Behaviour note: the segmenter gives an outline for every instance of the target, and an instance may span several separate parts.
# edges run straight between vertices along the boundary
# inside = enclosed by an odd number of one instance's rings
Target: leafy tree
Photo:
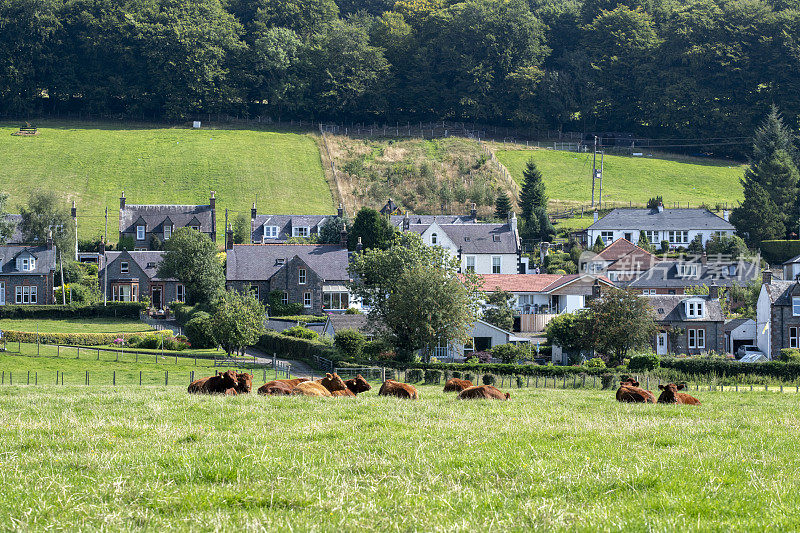
[[[547,199],[544,181],[541,173],[536,166],[532,157],[527,161],[525,170],[523,172],[523,184],[520,195],[520,200],[521,218],[528,222],[534,217],[534,211],[541,208],[546,210],[547,206]]]
[[[511,304],[514,298],[513,294],[509,292],[500,290],[489,293],[486,299],[486,307],[483,312],[483,319],[487,322],[507,331],[511,330],[513,326],[513,312]]]
[[[7,241],[13,234],[15,230],[15,223],[7,219],[6,214],[7,216],[8,194],[6,193],[0,192],[0,245],[5,244]]]
[[[341,234],[343,230],[345,230],[347,221],[345,218],[341,218],[337,216],[327,218],[324,224],[320,227],[319,234],[319,244],[339,244],[341,241]]]
[[[251,243],[251,222],[247,215],[240,212],[234,220],[233,227],[233,233],[234,243],[239,244]]]
[[[647,208],[650,209],[656,209],[659,205],[663,205],[663,200],[662,196],[659,195],[657,196],[649,199],[647,203]]]
[[[700,255],[705,252],[703,244],[702,237],[699,233],[692,240],[689,244],[687,248],[687,252],[691,254]]]
[[[250,291],[240,292],[231,290],[222,292],[214,304],[214,313],[211,319],[211,329],[214,340],[230,355],[235,351],[241,351],[246,347],[256,343],[265,330],[264,326],[265,308]]]
[[[728,258],[735,260],[747,254],[748,250],[746,245],[742,238],[736,235],[729,235],[714,233],[707,242],[706,247],[706,251],[709,257],[715,256],[719,257]]]
[[[459,274],[458,260],[442,248],[426,246],[419,235],[409,232],[400,234],[389,249],[373,248],[355,256],[348,270],[355,281],[352,287],[352,295],[369,303],[370,310],[367,316],[372,326],[385,331],[387,339],[396,349],[398,359],[407,362],[411,360],[416,350],[433,348],[452,342],[466,342],[477,315],[480,293],[476,276],[471,273]]]
[[[158,267],[158,276],[162,278],[175,278],[185,285],[187,292],[187,303],[193,304],[202,303],[211,303],[224,291],[225,277],[216,246],[206,234],[187,228],[178,228],[164,245],[165,253],[161,262]]]
[[[588,351],[593,348],[592,335],[593,322],[589,313],[585,310],[581,310],[573,313],[564,313],[555,317],[547,324],[545,332],[548,344],[560,346],[565,351],[571,353],[579,353]]]
[[[356,249],[359,236],[361,239],[364,250],[376,248],[386,249],[392,244],[393,238],[396,231],[390,224],[388,219],[375,210],[370,208],[364,207],[357,214],[348,238],[348,247],[351,251]]]
[[[47,241],[48,233],[52,231],[53,240],[59,254],[66,253],[68,258],[74,255],[75,245],[75,223],[66,204],[52,191],[36,190],[31,193],[27,206],[23,206],[20,211],[21,217],[19,228],[25,241],[43,244]]]
[[[499,219],[504,220],[508,217],[511,210],[511,204],[510,200],[508,196],[505,192],[500,193],[495,200],[495,217]]]
[[[500,359],[503,364],[515,364],[524,358],[522,350],[517,346],[513,344],[502,344],[492,348],[491,350],[492,356]]]
[[[605,291],[600,298],[594,299],[587,304],[587,308],[592,320],[592,333],[594,346],[599,352],[608,356],[612,366],[618,365],[630,350],[649,346],[657,330],[650,305],[647,299],[636,294],[632,291],[612,288]]]

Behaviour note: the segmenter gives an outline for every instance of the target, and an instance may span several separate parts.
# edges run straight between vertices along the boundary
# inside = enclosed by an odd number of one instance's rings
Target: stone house
[[[212,190],[209,205],[139,205],[127,204],[123,190],[120,200],[119,225],[119,238],[131,237],[135,241],[134,250],[139,251],[153,250],[155,242],[164,242],[170,238],[173,232],[182,227],[188,227],[206,234],[215,242],[217,234],[216,229],[216,197]]]
[[[56,251],[50,239],[47,244],[42,246],[6,245],[0,246],[0,305],[31,305],[54,304],[54,276],[56,268]]]
[[[780,354],[780,350],[784,348],[800,348],[800,280],[781,280],[773,279],[771,271],[767,270],[763,272],[762,285],[757,302],[756,337],[756,344],[768,359],[777,359]]]
[[[742,286],[746,285],[758,278],[760,267],[758,263],[741,260],[730,261],[720,260],[711,260],[704,254],[699,257],[686,257],[674,260],[663,260],[656,263],[648,270],[637,275],[633,280],[622,284],[628,288],[645,295],[683,295],[689,287],[716,285],[720,287],[729,287],[735,284]]]
[[[307,238],[319,235],[321,227],[331,218],[335,216],[340,218],[344,216],[344,209],[340,206],[336,215],[281,215],[259,214],[254,202],[251,212],[251,243],[275,243],[284,242],[291,238]]]
[[[226,286],[241,291],[247,289],[252,290],[260,301],[268,305],[270,292],[277,291],[281,292],[281,303],[299,303],[303,305],[303,313],[319,315],[325,312],[343,312],[357,303],[351,301],[347,284],[351,280],[348,273],[349,257],[347,248],[337,245],[295,244],[259,244],[233,245],[229,242],[227,247]]]
[[[659,330],[651,344],[658,355],[675,354],[700,354],[713,351],[721,354],[726,352],[725,320],[719,298],[719,288],[711,285],[708,295],[655,295],[647,297],[655,313],[655,321]]]
[[[149,298],[153,309],[159,310],[167,308],[172,302],[186,302],[186,287],[174,278],[164,279],[158,277],[157,270],[165,252],[157,251],[129,251],[123,250],[115,252],[106,252],[100,256],[99,285],[105,299],[109,301],[140,301],[144,297]]]

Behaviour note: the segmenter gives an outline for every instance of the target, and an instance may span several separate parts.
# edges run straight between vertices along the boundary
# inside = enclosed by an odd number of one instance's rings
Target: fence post
[[[9,372],[10,381],[10,385],[13,385],[13,372]]]
[[[100,358],[100,350],[98,347],[97,352],[97,359],[99,362]]]
[[[89,383],[89,372],[87,369],[86,374],[86,384],[88,387]]]
[[[142,383],[142,372],[140,369],[139,378],[139,384],[141,387]]]
[[[77,354],[76,359],[79,359],[80,353],[80,346],[78,346],[77,349]]]
[[[190,371],[190,383],[194,382],[194,371]]]
[[[27,374],[27,385],[30,385],[30,371],[28,371]]]
[[[57,345],[57,357],[60,357],[60,345]]]
[[[56,374],[56,385],[60,384],[59,383],[59,372],[57,369]]]
[[[168,370],[165,370],[165,386],[169,385],[168,384]]]
[[[116,381],[115,376],[115,372],[116,374],[115,369],[112,374],[112,385],[114,385],[115,387]]]
[[[536,375],[535,378],[535,388],[538,388],[538,375]]]
[[[38,385],[38,371],[36,371],[35,374],[35,385]]]

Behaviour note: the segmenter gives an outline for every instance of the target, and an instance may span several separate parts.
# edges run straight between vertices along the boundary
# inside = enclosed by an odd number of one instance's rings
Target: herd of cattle
[[[335,373],[327,373],[326,377],[312,381],[307,378],[283,379],[270,381],[258,388],[258,395],[297,395],[321,397],[347,396],[353,397],[372,388],[360,374],[355,378],[344,381]],[[685,388],[683,384],[677,385],[673,383],[659,386],[661,393],[657,401],[652,392],[641,388],[638,381],[630,378],[622,382],[616,393],[616,401],[632,403],[664,403],[700,405],[700,401],[688,394],[679,391]],[[188,388],[189,393],[237,395],[252,392],[252,374],[228,371],[193,381]],[[454,378],[447,381],[444,387],[444,392],[458,392],[458,399],[483,399],[508,400],[511,396],[490,385],[475,386],[471,381]],[[411,385],[388,379],[381,385],[378,396],[391,396],[408,399],[419,399],[418,389]]]
[[[677,385],[673,383],[665,385],[659,385],[659,389],[662,391],[657,401],[654,395],[651,391],[640,388],[639,382],[629,377],[627,380],[621,382],[620,387],[617,391],[616,396],[617,401],[621,402],[640,403],[665,403],[695,405],[700,405],[701,402],[687,393],[678,392],[686,387],[682,384]]]
[[[361,375],[345,381],[335,373],[327,373],[326,377],[312,381],[306,378],[284,379],[270,381],[258,388],[258,393],[264,395],[297,395],[323,397],[344,396],[353,397],[372,388]],[[232,370],[193,381],[188,388],[189,393],[236,395],[252,392],[252,375],[247,373],[238,373]],[[458,399],[486,399],[507,400],[511,394],[502,392],[494,386],[489,385],[475,386],[469,380],[453,379],[446,382],[444,392],[458,392]],[[388,379],[382,385],[378,393],[379,396],[391,396],[408,399],[419,399],[418,390],[411,385]]]

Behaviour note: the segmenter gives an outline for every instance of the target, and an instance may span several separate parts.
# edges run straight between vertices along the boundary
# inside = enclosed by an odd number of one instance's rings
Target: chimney
[[[53,239],[53,233],[51,227],[48,231],[46,240],[46,244],[48,249],[53,249],[54,244]]]
[[[232,226],[229,223],[226,232],[226,250],[233,250],[234,240]]]
[[[729,216],[730,214],[728,210],[726,209],[724,210],[723,211],[722,217],[727,223],[729,220]]]
[[[347,248],[348,242],[348,234],[346,224],[343,224],[343,227],[340,233],[340,241],[339,243],[341,247],[346,248]]]
[[[592,286],[592,290],[591,297],[592,299],[596,299],[601,297],[602,290],[601,285],[599,279],[595,279],[595,280]]]
[[[660,213],[663,212],[664,208],[663,203],[659,203],[657,207],[657,211]]]
[[[71,216],[73,219],[74,221],[77,217],[77,212],[76,203],[73,199],[72,203],[71,212]]]
[[[473,222],[477,222],[477,212],[476,203],[472,203],[471,213],[471,217]]]
[[[708,259],[707,257],[707,253],[705,252],[703,252],[701,256],[701,263],[704,268],[705,266],[706,268]]]
[[[772,278],[772,274],[771,270],[767,269],[765,269],[762,273],[762,284],[766,284],[767,285],[771,284]]]
[[[410,227],[410,220],[408,211],[406,209],[402,222],[402,231],[409,231]]]
[[[512,232],[516,237],[518,230],[518,223],[516,215],[512,210],[511,215],[509,221],[511,228]]]
[[[545,241],[540,243],[540,262],[544,264],[544,258],[547,256],[550,245],[550,243]]]
[[[597,222],[599,217],[598,215],[598,211],[596,208],[593,213],[593,221],[596,222]]]
[[[340,203],[337,210],[337,215],[340,219],[344,217],[344,212],[343,205]]]
[[[712,299],[718,299],[719,297],[719,287],[715,284],[711,284],[709,287],[709,298]]]
[[[104,237],[101,237],[101,239],[99,247],[99,254],[100,256],[104,256],[105,254],[105,248],[106,246]]]
[[[257,203],[253,202],[251,210],[251,220],[255,220],[257,216],[257,211],[256,204]]]
[[[211,209],[215,209],[216,200],[215,197],[215,191],[211,191],[210,204]]]
[[[123,190],[120,199],[120,209],[124,209],[126,205],[126,200],[125,195]]]
[[[359,235],[357,242],[356,248],[356,252],[361,252],[363,249],[362,239]]]

